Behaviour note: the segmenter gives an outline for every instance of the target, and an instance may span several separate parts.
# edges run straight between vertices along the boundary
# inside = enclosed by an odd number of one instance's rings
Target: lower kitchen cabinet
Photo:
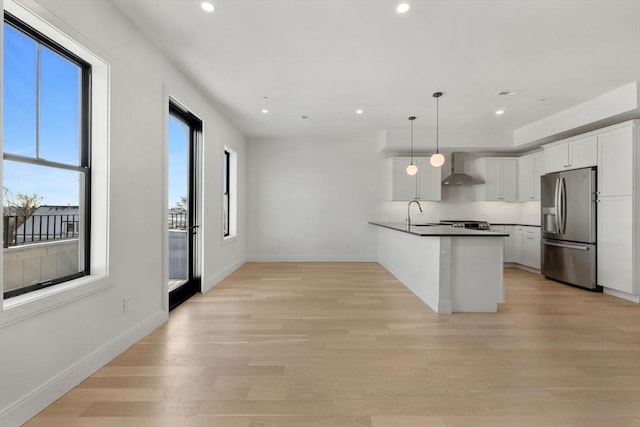
[[[505,226],[505,233],[509,233],[509,236],[505,238],[505,262],[510,263],[519,263],[519,257],[516,252],[516,243],[517,239],[516,234],[516,226]]]
[[[502,226],[491,226],[491,231],[503,232],[510,235],[504,238],[504,255],[503,257],[504,263],[510,263],[522,265],[534,269],[539,270],[541,266],[540,245],[540,228],[532,226],[514,226],[510,225]]]
[[[636,293],[633,274],[633,233],[629,232],[633,229],[633,201],[631,196],[615,196],[611,197],[602,197],[598,198],[597,263],[598,285],[631,294]]]
[[[540,228],[536,227],[522,227],[522,239],[521,262],[522,265],[539,270],[541,267],[541,259],[540,236]]]
[[[513,247],[512,251],[512,255],[511,257],[513,263],[522,264],[522,251],[523,229],[522,225],[513,227],[514,231]]]

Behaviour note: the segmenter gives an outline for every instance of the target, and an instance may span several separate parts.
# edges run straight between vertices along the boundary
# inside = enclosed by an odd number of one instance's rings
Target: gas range
[[[449,225],[456,228],[465,228],[477,230],[483,230],[487,231],[490,229],[490,225],[487,221],[467,220],[440,220],[438,224],[445,225]]]

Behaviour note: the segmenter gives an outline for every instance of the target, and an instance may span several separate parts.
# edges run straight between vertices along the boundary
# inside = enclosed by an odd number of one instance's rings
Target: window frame
[[[13,0],[4,0],[4,9],[23,22],[44,34],[73,53],[92,65],[91,95],[91,164],[92,168],[90,205],[92,209],[91,221],[90,262],[90,275],[79,278],[8,299],[0,299],[0,329],[43,313],[77,301],[115,286],[115,279],[112,273],[114,267],[111,252],[111,210],[110,183],[111,179],[110,138],[111,134],[110,113],[110,93],[111,67],[109,62],[95,51],[101,52],[95,44],[48,10],[35,3],[28,7]],[[4,285],[2,277],[3,261],[4,254],[0,251],[0,294]],[[0,180],[2,180],[2,162],[0,162]],[[0,144],[2,139],[0,132]]]
[[[228,238],[231,232],[230,225],[231,221],[230,219],[231,215],[230,208],[230,180],[231,158],[231,154],[229,150],[225,148],[223,151],[224,160],[223,161],[224,166],[223,173],[223,237]]]
[[[222,146],[223,159],[228,159],[228,163],[226,171],[226,183],[228,187],[228,197],[226,198],[228,205],[227,209],[228,233],[224,233],[224,222],[222,233],[222,244],[224,245],[236,241],[238,233],[237,221],[238,215],[238,156],[237,152],[232,149],[228,146]],[[223,193],[222,200],[221,213],[224,219],[225,203],[225,182],[223,176],[221,184]],[[223,170],[220,175],[224,174]]]
[[[79,204],[80,220],[83,225],[78,237],[80,249],[82,253],[78,272],[14,289],[9,291],[3,291],[3,301],[14,297],[90,275],[91,257],[91,141],[91,91],[92,69],[91,64],[31,26],[8,11],[4,11],[3,25],[8,25],[30,38],[38,44],[38,50],[44,46],[80,68],[79,137],[79,145],[80,153],[78,165],[74,165],[47,160],[40,157],[38,149],[34,157],[3,152],[3,159],[19,163],[70,171],[80,173],[82,183]],[[39,132],[36,131],[36,146],[40,145]],[[36,99],[36,111],[40,110],[40,99]],[[38,69],[38,80],[41,73]],[[37,67],[41,66],[38,60]]]

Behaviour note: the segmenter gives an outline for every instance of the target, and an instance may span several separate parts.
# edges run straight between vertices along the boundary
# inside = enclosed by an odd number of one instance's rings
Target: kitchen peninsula
[[[378,227],[378,262],[390,272],[433,310],[440,314],[450,314],[454,312],[497,312],[497,304],[504,301],[503,272],[503,245],[505,233],[472,230],[441,225],[413,225],[407,229],[405,223],[369,222]]]

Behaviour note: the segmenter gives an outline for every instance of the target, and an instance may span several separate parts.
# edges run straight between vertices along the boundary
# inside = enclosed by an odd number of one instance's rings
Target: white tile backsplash
[[[539,202],[460,202],[423,202],[421,204],[423,211],[422,215],[414,204],[411,208],[411,215],[413,223],[426,222],[436,222],[443,219],[478,220],[487,221],[491,223],[526,224],[539,225]],[[381,221],[405,221],[407,214],[407,202],[385,202],[383,208]]]
[[[540,225],[541,223],[540,205],[540,201],[530,201],[521,203],[522,209],[522,224],[533,225]]]

